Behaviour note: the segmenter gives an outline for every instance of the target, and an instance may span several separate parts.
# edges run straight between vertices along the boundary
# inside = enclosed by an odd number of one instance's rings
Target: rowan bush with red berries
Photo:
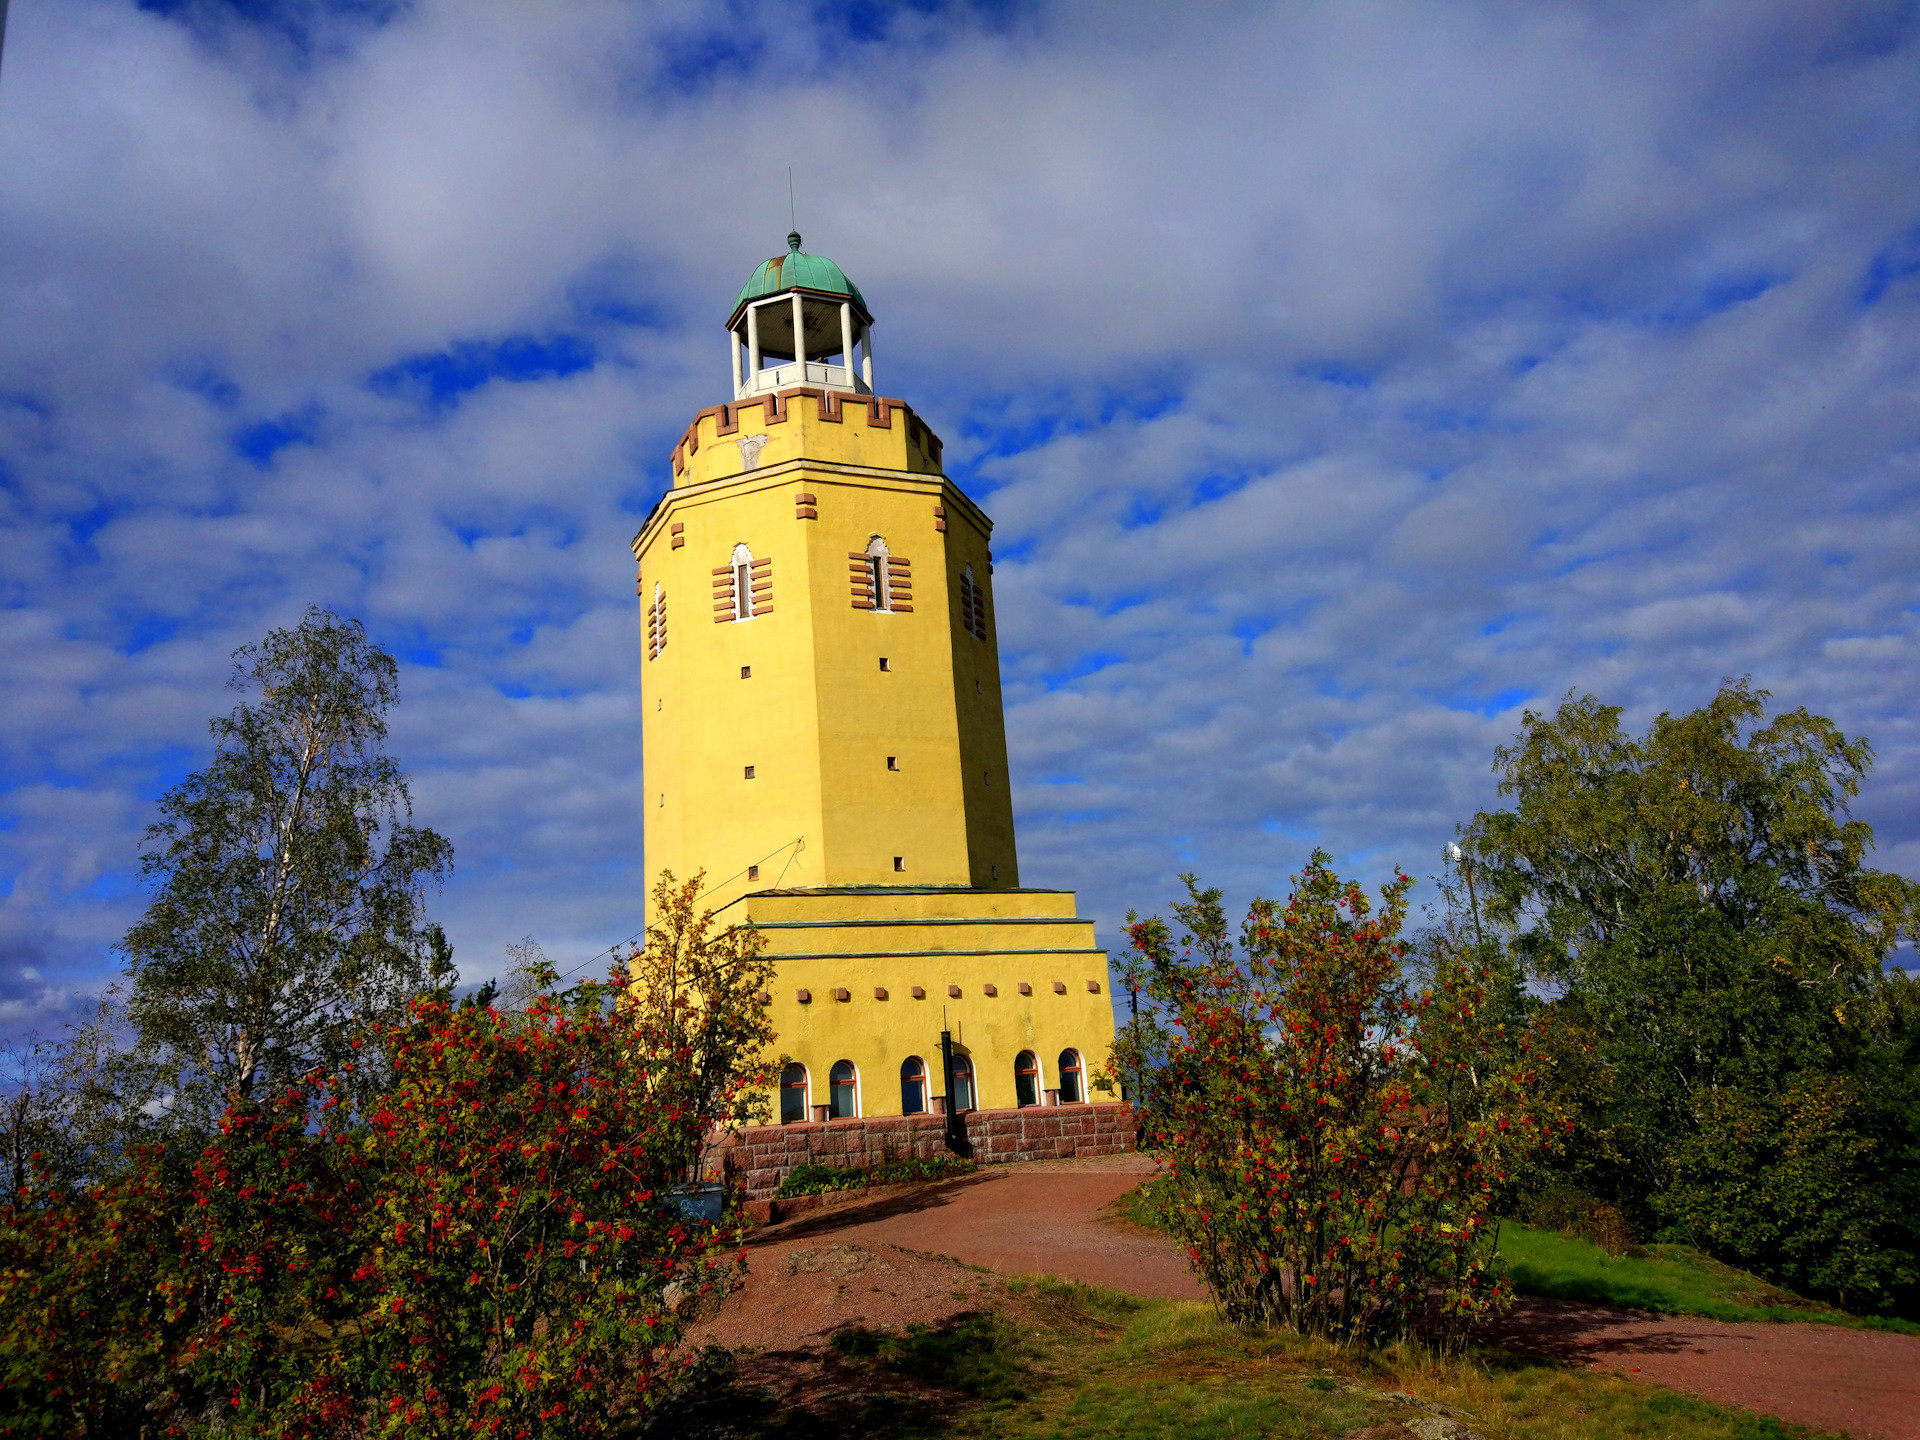
[[[1564,1128],[1543,1097],[1526,1042],[1489,1018],[1490,975],[1476,967],[1469,952],[1438,945],[1419,984],[1402,931],[1411,879],[1402,874],[1381,890],[1379,908],[1317,851],[1285,904],[1256,899],[1234,944],[1217,892],[1185,876],[1189,899],[1172,907],[1186,933],[1177,945],[1166,921],[1129,916],[1127,980],[1147,1008],[1120,1033],[1107,1078],[1124,1083],[1170,1170],[1159,1186],[1162,1216],[1228,1318],[1365,1344],[1422,1333],[1446,1345],[1457,1343],[1475,1318],[1505,1304],[1510,1289],[1493,1264],[1496,1205],[1520,1168]]]
[[[681,1342],[690,1301],[735,1283],[738,1230],[695,1221],[680,1200],[716,1130],[749,1115],[764,1077],[758,1056],[772,1038],[754,993],[767,977],[758,937],[737,930],[716,935],[691,906],[698,883],[666,879],[654,897],[661,924],[607,978],[513,1013],[433,995],[413,1002],[408,1022],[370,1032],[361,1051],[382,1082],[359,1114],[345,1100],[367,1090],[344,1072],[235,1102],[197,1155],[145,1149],[108,1179],[75,1191],[42,1180],[10,1198],[0,1222],[0,1434],[313,1437],[593,1436],[646,1412],[690,1361]]]

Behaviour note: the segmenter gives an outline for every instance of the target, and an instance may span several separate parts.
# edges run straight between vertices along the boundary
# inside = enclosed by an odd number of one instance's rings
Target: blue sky
[[[0,91],[0,1029],[48,1028],[112,976],[112,944],[138,912],[137,850],[156,795],[204,760],[232,649],[317,602],[358,616],[404,663],[393,748],[414,775],[416,816],[456,842],[458,875],[434,903],[473,979],[528,932],[564,965],[636,929],[641,893],[636,621],[626,540],[666,483],[668,450],[693,411],[724,397],[726,306],[786,230],[789,164],[807,244],[842,263],[875,308],[878,376],[943,434],[950,469],[998,521],[996,585],[1024,879],[1078,889],[1109,943],[1126,908],[1163,905],[1187,867],[1244,896],[1278,890],[1316,842],[1362,873],[1431,872],[1454,825],[1494,799],[1489,760],[1526,707],[1586,689],[1646,717],[1703,703],[1722,676],[1743,675],[1872,739],[1879,762],[1856,812],[1877,827],[1880,865],[1920,875],[1920,577],[1920,15],[1913,4],[1206,6],[1123,5],[506,5],[467,0],[15,0]]]

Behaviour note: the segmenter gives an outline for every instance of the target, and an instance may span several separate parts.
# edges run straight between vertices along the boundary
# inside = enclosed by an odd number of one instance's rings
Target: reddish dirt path
[[[867,1324],[897,1322],[889,1311],[920,1298],[950,1312],[973,1301],[957,1272],[928,1269],[937,1256],[1010,1274],[1043,1273],[1135,1294],[1178,1299],[1205,1299],[1171,1242],[1112,1217],[1108,1206],[1154,1168],[1146,1157],[1128,1154],[1089,1162],[1047,1162],[993,1167],[971,1177],[804,1216],[759,1233],[753,1241],[753,1279],[721,1314],[717,1329],[751,1328],[762,1345],[823,1335],[843,1305],[872,1307]],[[1920,1440],[1920,1337],[1802,1324],[1735,1324],[1525,1298],[1483,1338],[1512,1348],[1668,1385],[1675,1389],[1813,1427],[1848,1432],[1865,1440]],[[873,1263],[829,1254],[840,1246],[892,1257],[898,1275],[848,1277],[834,1285],[835,1305],[810,1271],[790,1276],[795,1252],[801,1266]]]
[[[1813,1427],[1847,1432],[1866,1440],[1920,1440],[1920,1337],[1800,1323],[1725,1323],[1697,1317],[1664,1316],[1523,1296],[1506,1318],[1484,1327],[1481,1338],[1513,1349],[1661,1382],[1675,1389]]]
[[[770,1239],[817,1244],[831,1242],[900,1246],[1011,1274],[1043,1273],[1135,1294],[1178,1299],[1205,1299],[1205,1293],[1188,1273],[1184,1257],[1161,1236],[1101,1216],[1115,1199],[1138,1186],[1156,1167],[1139,1155],[1121,1155],[1090,1162],[1044,1161],[984,1168],[973,1176],[865,1204],[806,1215],[763,1232]]]

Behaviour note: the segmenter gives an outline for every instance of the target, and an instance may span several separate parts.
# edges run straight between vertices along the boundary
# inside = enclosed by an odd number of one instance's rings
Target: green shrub
[[[775,1198],[789,1198],[885,1184],[935,1182],[971,1173],[978,1167],[972,1162],[950,1156],[891,1160],[871,1167],[830,1166],[814,1162],[802,1163],[789,1172],[775,1192]]]
[[[1920,1260],[1907,1248],[1912,1236],[1881,1183],[1882,1147],[1866,1126],[1856,1086],[1844,1078],[1803,1074],[1774,1095],[1756,1096],[1729,1089],[1708,1090],[1700,1096],[1700,1128],[1677,1153],[1675,1185],[1662,1206],[1714,1255],[1799,1291],[1863,1312],[1903,1309],[1920,1276]]]

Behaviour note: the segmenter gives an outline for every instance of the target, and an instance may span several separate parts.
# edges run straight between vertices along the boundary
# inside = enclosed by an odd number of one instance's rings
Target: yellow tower
[[[775,1111],[786,1123],[939,1111],[947,1098],[939,1036],[953,1034],[955,1110],[1086,1102],[1088,1075],[1104,1061],[1114,1035],[1104,956],[1069,892],[1021,888],[1010,805],[987,516],[942,473],[940,441],[906,404],[873,391],[872,317],[857,286],[790,233],[787,252],[755,268],[727,323],[733,399],[699,412],[673,451],[674,483],[633,540],[642,610],[646,872],[708,873],[708,903],[723,921],[757,926],[780,969],[770,1006],[789,1065]]]

